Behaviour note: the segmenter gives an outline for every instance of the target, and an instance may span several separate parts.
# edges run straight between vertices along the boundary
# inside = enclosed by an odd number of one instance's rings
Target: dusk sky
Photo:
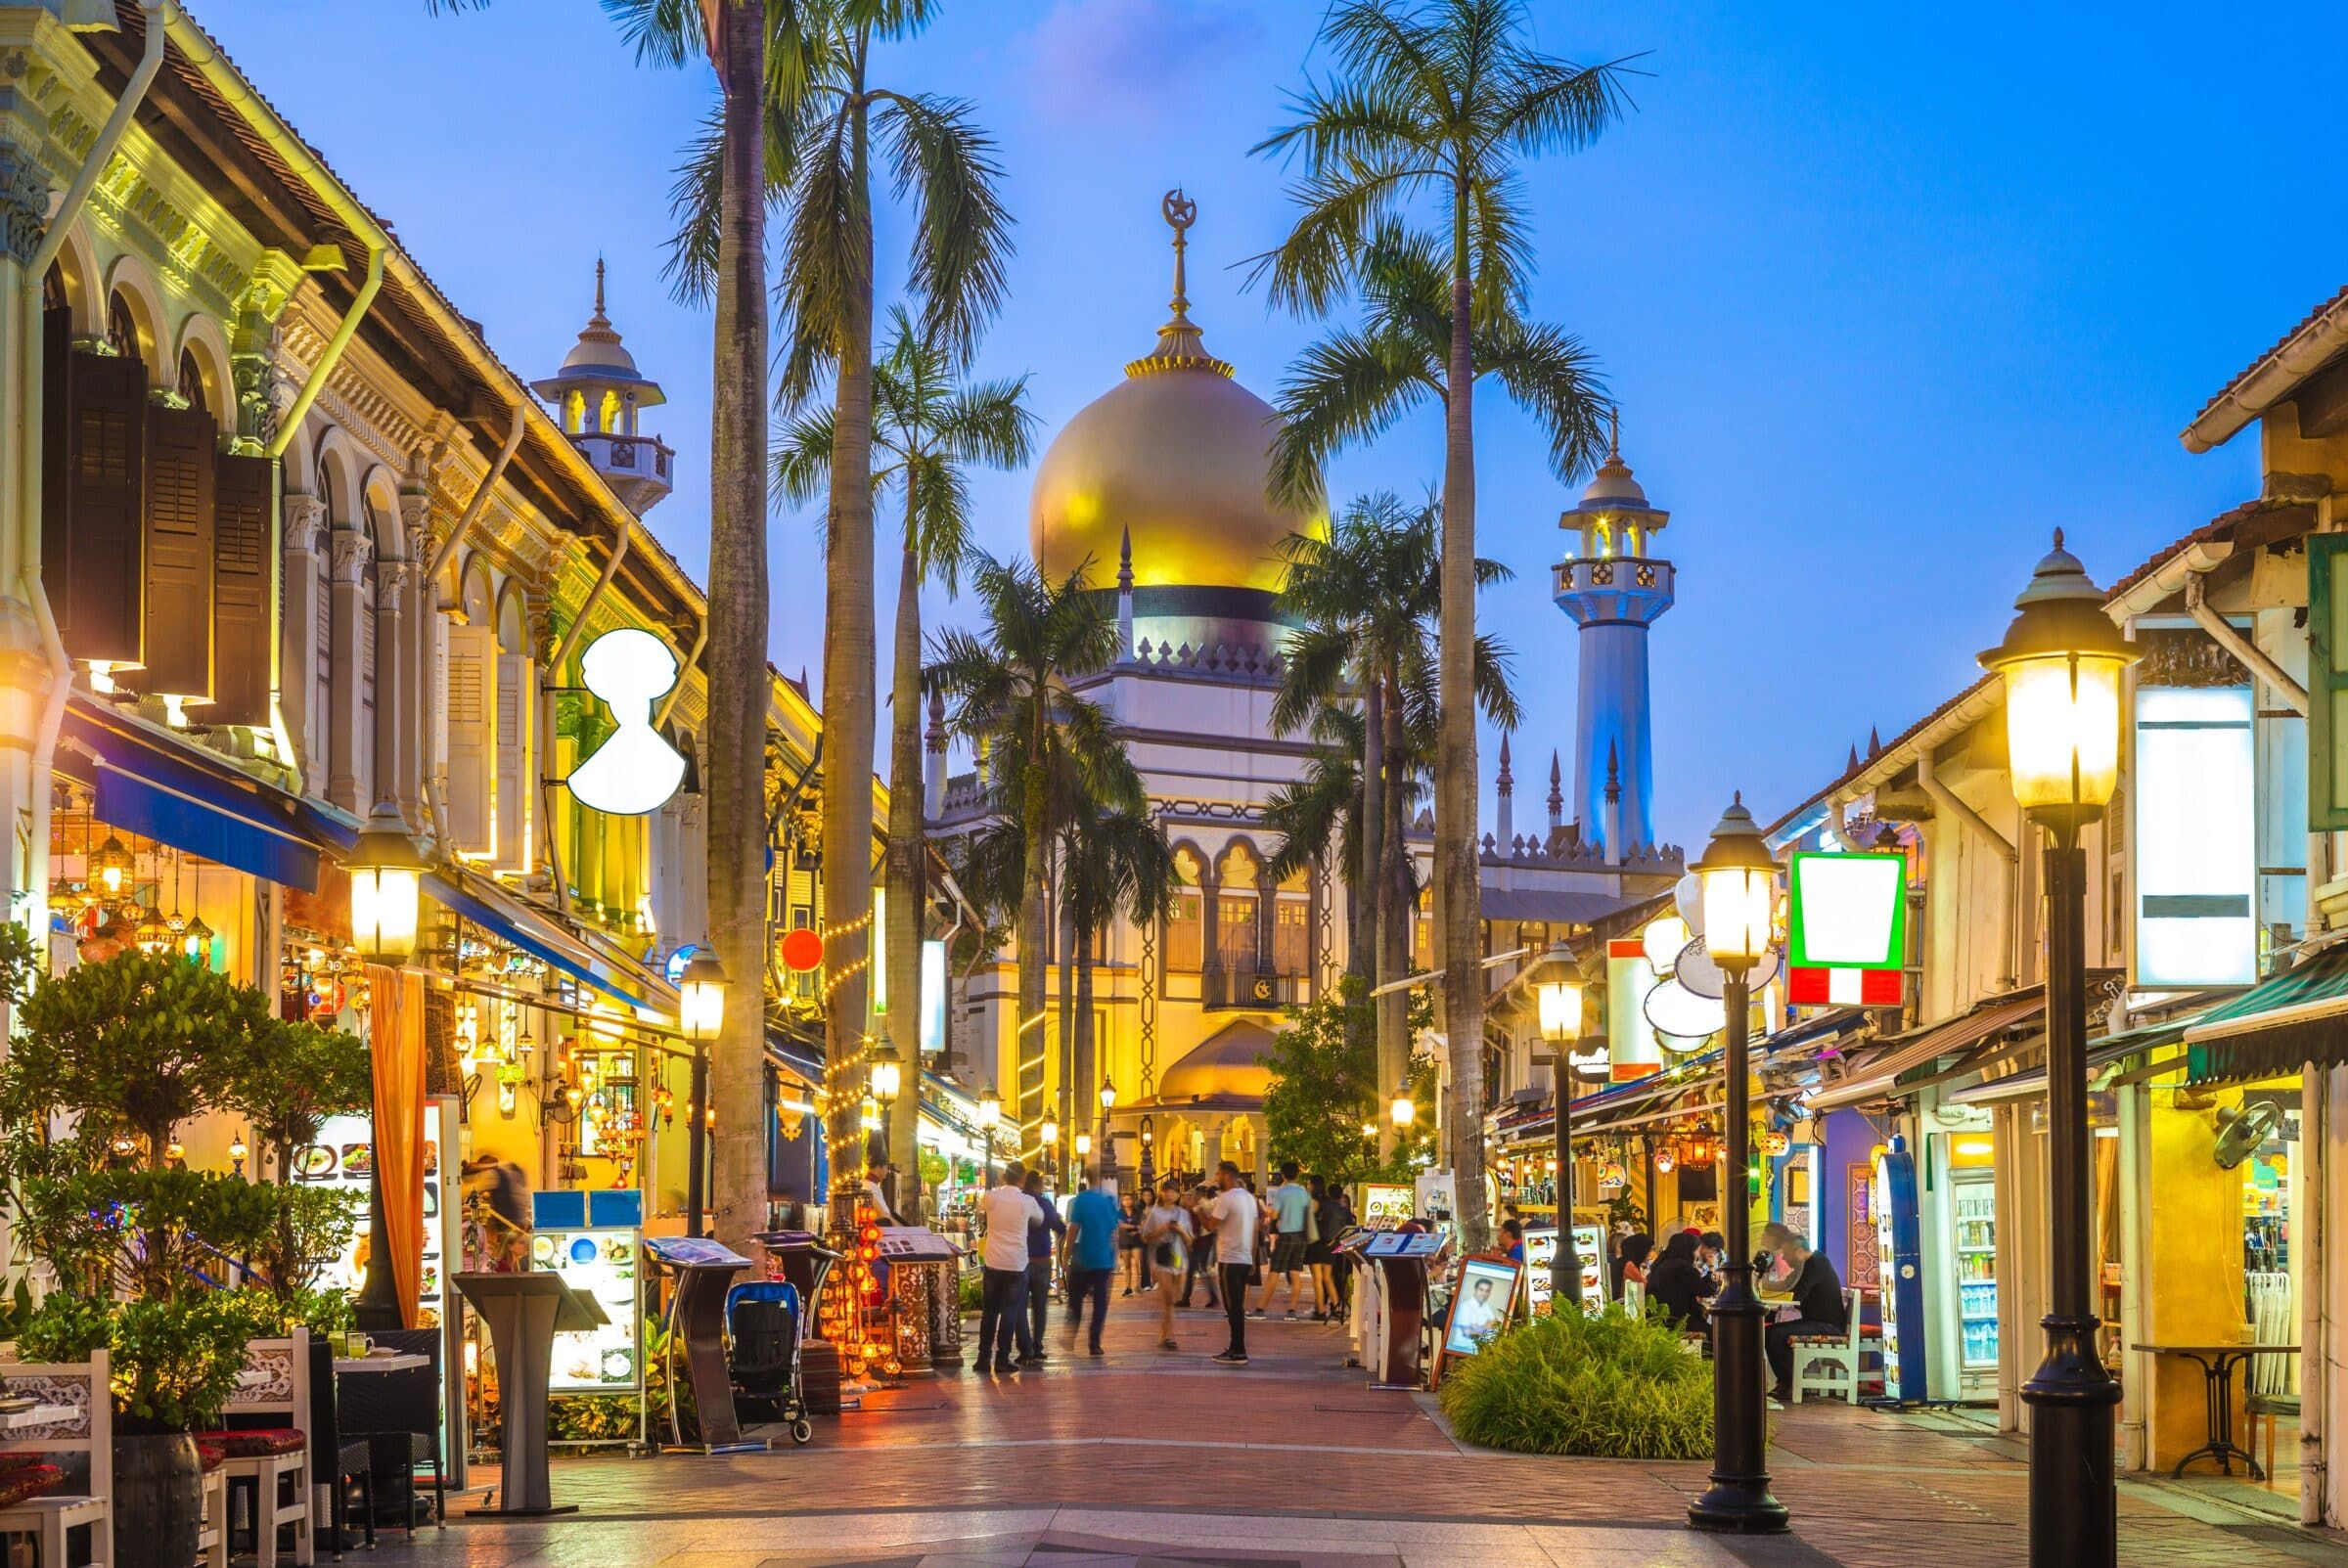
[[[1660,550],[1678,564],[1681,601],[1654,633],[1658,820],[1666,836],[1698,846],[1734,785],[1769,817],[1829,782],[1874,724],[1888,738],[1968,679],[2055,525],[2104,584],[2257,487],[2253,438],[2193,458],[2176,433],[2221,384],[2337,287],[2348,213],[2314,156],[2337,134],[2328,100],[2275,64],[2336,59],[2344,29],[2336,4],[1992,6],[1943,20],[1869,7],[1539,3],[1539,45],[1584,62],[1638,55],[1637,111],[1588,152],[1532,165],[1540,263],[1532,312],[1586,338],[1623,408],[1623,449],[1652,500],[1674,514]],[[501,0],[485,14],[432,20],[420,0],[196,0],[192,11],[525,377],[551,373],[587,316],[597,252],[610,263],[610,317],[669,403],[647,418],[679,451],[680,487],[649,521],[697,575],[705,561],[709,316],[669,299],[660,275],[672,163],[715,90],[706,70],[641,69],[593,0]],[[1199,204],[1189,291],[1208,346],[1268,399],[1315,326],[1273,314],[1228,266],[1278,242],[1289,219],[1282,169],[1248,154],[1315,61],[1312,0],[952,0],[929,34],[882,55],[878,81],[968,97],[997,140],[1018,242],[1011,301],[983,347],[983,374],[1028,373],[1045,438],[1151,344],[1170,283],[1159,193],[1180,183]],[[1572,754],[1572,627],[1548,598],[1558,512],[1580,489],[1550,472],[1531,427],[1494,391],[1478,400],[1481,547],[1518,574],[1484,597],[1483,621],[1513,643],[1529,721],[1516,741],[1520,828],[1537,824],[1551,747]],[[821,677],[822,578],[812,516],[775,517],[774,659]],[[1332,493],[1422,489],[1440,473],[1440,426],[1431,414],[1335,466]],[[981,477],[982,546],[1025,551],[1027,474]],[[904,224],[883,221],[882,298],[903,276]],[[880,617],[885,649],[895,532],[883,521]],[[937,595],[931,625],[965,613]]]

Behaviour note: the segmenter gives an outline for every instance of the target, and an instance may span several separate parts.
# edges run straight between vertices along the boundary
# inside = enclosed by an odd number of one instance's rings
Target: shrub
[[[1571,1310],[1506,1329],[1474,1357],[1447,1363],[1438,1397],[1458,1435],[1468,1442],[1517,1452],[1647,1459],[1695,1459],[1710,1456],[1713,1443],[1713,1364],[1684,1348],[1677,1331],[1660,1319],[1639,1318],[1612,1306],[1594,1318]]]
[[[48,1298],[23,1325],[18,1351],[26,1362],[80,1363],[101,1346],[108,1347],[114,1411],[123,1425],[133,1431],[189,1431],[215,1426],[236,1389],[252,1320],[236,1292],[210,1291],[182,1300],[106,1304],[61,1292]]]

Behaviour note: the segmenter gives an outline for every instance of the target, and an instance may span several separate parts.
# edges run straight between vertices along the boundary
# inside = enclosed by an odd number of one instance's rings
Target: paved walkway
[[[383,1547],[384,1568],[450,1564],[580,1568],[985,1568],[1231,1564],[1336,1568],[1467,1564],[1481,1568],[1784,1565],[2019,1564],[2026,1557],[2024,1472],[2014,1446],[1969,1424],[1811,1405],[1777,1415],[1772,1460],[1777,1493],[1794,1514],[1794,1536],[1749,1542],[1698,1536],[1681,1528],[1687,1501],[1705,1486],[1705,1465],[1501,1456],[1456,1443],[1426,1397],[1372,1390],[1342,1366],[1342,1334],[1308,1322],[1250,1323],[1252,1366],[1232,1370],[1204,1360],[1222,1342],[1220,1316],[1184,1314],[1179,1354],[1154,1348],[1154,1322],[1138,1296],[1112,1310],[1108,1357],[1075,1355],[1056,1322],[1048,1366],[1002,1379],[950,1373],[867,1398],[863,1410],[820,1420],[814,1446],[743,1456],[557,1459],[555,1495],[581,1511],[558,1522],[464,1522]],[[2348,1566],[2342,1538],[2279,1524],[2212,1496],[2131,1482],[2120,1500],[2125,1564],[2270,1568],[2308,1562]]]

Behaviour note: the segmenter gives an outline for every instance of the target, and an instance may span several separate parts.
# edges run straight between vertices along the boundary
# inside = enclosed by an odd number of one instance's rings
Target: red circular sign
[[[823,963],[824,945],[821,936],[812,929],[801,928],[788,931],[781,942],[781,958],[789,969],[802,972],[816,968]]]

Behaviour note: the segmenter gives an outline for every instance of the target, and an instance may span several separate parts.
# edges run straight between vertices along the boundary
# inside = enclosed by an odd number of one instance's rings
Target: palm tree
[[[1410,785],[1421,776],[1440,724],[1433,650],[1441,605],[1440,507],[1430,502],[1413,511],[1388,491],[1355,499],[1325,539],[1293,534],[1284,544],[1283,606],[1305,624],[1290,644],[1272,715],[1275,728],[1288,734],[1352,693],[1361,700],[1361,816],[1370,868],[1354,892],[1366,905],[1373,937],[1373,991],[1404,976],[1408,960],[1408,918],[1418,891],[1406,848]],[[1512,730],[1521,717],[1508,679],[1509,654],[1504,646],[1484,635],[1472,649],[1475,696],[1493,722]],[[1377,998],[1379,1092],[1390,1099],[1409,1073],[1407,998],[1398,992]],[[1508,580],[1512,574],[1496,560],[1475,560],[1477,586]]]
[[[1302,157],[1306,178],[1293,194],[1302,209],[1287,239],[1260,262],[1276,304],[1325,314],[1348,289],[1371,282],[1372,246],[1414,253],[1399,229],[1414,202],[1432,206],[1448,243],[1426,248],[1448,286],[1430,322],[1413,312],[1409,337],[1374,330],[1343,357],[1365,380],[1329,403],[1341,412],[1322,427],[1326,451],[1380,429],[1405,409],[1430,396],[1445,406],[1445,449],[1435,866],[1445,1027],[1453,1065],[1452,1160],[1468,1244],[1486,1242],[1481,1142],[1483,984],[1478,950],[1473,636],[1475,480],[1471,387],[1490,371],[1548,426],[1554,467],[1565,477],[1596,455],[1598,402],[1572,338],[1518,322],[1530,257],[1521,164],[1538,154],[1586,147],[1625,111],[1621,64],[1577,66],[1525,46],[1526,0],[1335,0],[1320,28],[1338,65],[1338,75],[1296,95],[1297,119],[1259,144],[1258,152]]]
[[[1075,965],[1070,1084],[1077,1126],[1093,1119],[1101,1077],[1094,1028],[1094,946],[1097,933],[1123,918],[1142,927],[1164,918],[1171,908],[1177,874],[1171,848],[1153,812],[1127,805],[1102,810],[1088,797],[1079,797],[1070,807],[1062,827],[1060,884]],[[1106,1161],[1106,1147],[1096,1145],[1097,1159]]]
[[[956,629],[935,637],[925,686],[948,697],[954,731],[991,747],[996,810],[1019,824],[1019,890],[1016,930],[1019,987],[1015,1058],[1021,1062],[1014,1101],[1025,1152],[1042,1118],[1044,1079],[1039,1052],[1033,1072],[1026,1067],[1025,1031],[1045,1015],[1045,930],[1049,862],[1062,803],[1083,797],[1105,811],[1146,812],[1146,792],[1107,709],[1072,690],[1074,679],[1106,667],[1118,650],[1117,626],[1100,597],[1086,588],[1089,559],[1063,579],[1047,579],[1032,563],[983,559],[972,585],[987,622],[983,636]]]
[[[896,1021],[922,1017],[920,951],[926,883],[920,715],[922,630],[920,594],[925,582],[942,581],[950,595],[959,591],[960,571],[970,553],[971,515],[966,470],[971,464],[1009,470],[1029,459],[1035,420],[1024,404],[1025,377],[964,385],[950,357],[900,304],[891,308],[889,343],[873,371],[874,445],[882,460],[872,475],[876,492],[896,484],[904,515],[894,636],[884,947],[886,988]],[[775,484],[793,504],[803,504],[828,485],[835,438],[834,412],[818,409],[790,424],[778,436],[774,458]],[[901,1094],[889,1108],[888,1149],[899,1172],[899,1213],[919,1213],[918,1095]],[[916,1058],[920,1051],[899,1032],[898,1044]]]
[[[718,1110],[712,1192],[717,1234],[739,1246],[764,1223],[766,1191],[762,977],[768,967],[764,756],[770,697],[765,423],[768,401],[765,199],[770,170],[790,167],[796,149],[770,145],[768,109],[779,88],[799,82],[810,50],[792,0],[602,0],[642,60],[676,67],[705,56],[715,73],[721,96],[692,183],[704,217],[688,266],[671,268],[687,294],[714,298],[706,667],[709,695],[707,936],[735,985],[738,1001],[724,1011],[711,1104]],[[490,0],[425,0],[433,12],[478,8]]]
[[[866,1028],[874,802],[861,784],[877,727],[873,475],[876,158],[892,197],[911,207],[908,292],[924,302],[925,329],[942,352],[965,359],[1004,297],[1012,220],[998,198],[999,168],[966,100],[895,90],[875,80],[876,49],[917,36],[937,16],[941,0],[768,0],[788,18],[790,48],[772,75],[766,133],[768,190],[785,207],[778,303],[782,400],[792,407],[832,378],[833,439],[825,534],[826,606],[822,714],[832,755],[840,761],[822,797],[823,908],[831,989],[826,1013],[827,1069],[834,1085],[826,1130],[837,1192],[851,1192],[863,1150],[856,1093],[870,1040]],[[715,253],[714,144],[707,138],[679,177],[677,263],[689,277]],[[732,1053],[734,1071],[752,1079],[761,1069],[753,1050]],[[684,0],[624,0],[672,9]]]

